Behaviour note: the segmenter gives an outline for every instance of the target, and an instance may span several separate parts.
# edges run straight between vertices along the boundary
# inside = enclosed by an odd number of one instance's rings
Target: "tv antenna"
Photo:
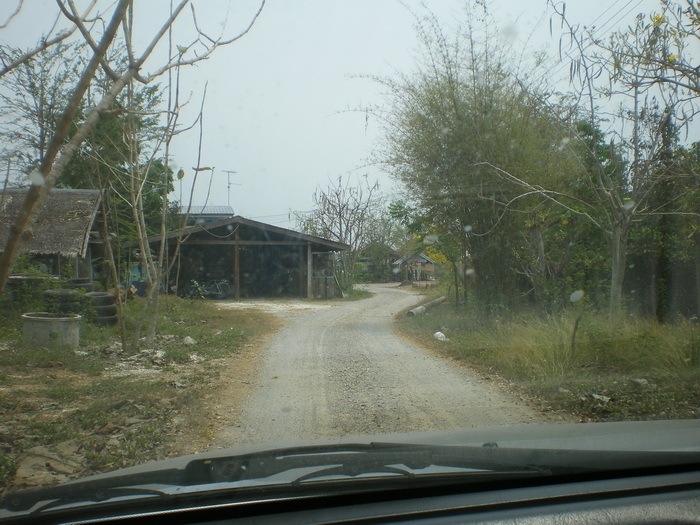
[[[223,172],[227,174],[227,203],[230,208],[230,190],[232,185],[236,185],[240,186],[242,184],[236,183],[232,183],[230,178],[231,174],[237,174],[237,171],[233,170],[222,170]]]

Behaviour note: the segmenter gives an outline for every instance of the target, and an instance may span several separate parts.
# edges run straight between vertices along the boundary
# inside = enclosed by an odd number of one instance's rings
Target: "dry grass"
[[[583,313],[576,334],[576,343],[572,345],[574,326],[580,311],[572,311],[557,317],[544,318],[526,315],[508,320],[484,320],[464,312],[455,312],[452,306],[443,305],[420,317],[399,319],[398,326],[402,332],[422,344],[459,358],[517,384],[530,395],[540,398],[544,405],[566,410],[584,420],[599,420],[697,417],[700,406],[700,326],[687,321],[666,325],[638,318],[612,322],[605,317],[588,312]],[[431,336],[438,328],[446,333],[450,340],[439,344]]]
[[[115,351],[118,338],[115,328],[83,325],[80,352],[23,347],[13,320],[8,320],[0,332],[0,444],[0,489],[11,485],[18,458],[26,451],[37,446],[51,446],[69,440],[78,440],[83,470],[75,474],[82,476],[136,464],[170,455],[173,444],[193,429],[186,425],[207,417],[206,413],[190,414],[194,408],[201,410],[199,400],[216,385],[221,371],[242,347],[276,329],[279,324],[274,316],[253,310],[219,310],[212,302],[169,299],[162,305],[159,323],[159,335],[151,348],[132,355]],[[129,326],[142,314],[143,305],[136,301],[128,306]],[[192,346],[184,343],[184,336],[190,336],[197,342]]]

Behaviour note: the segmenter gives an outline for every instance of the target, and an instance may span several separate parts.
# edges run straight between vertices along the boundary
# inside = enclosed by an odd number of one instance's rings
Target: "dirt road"
[[[244,443],[332,437],[349,435],[477,427],[534,421],[538,415],[489,383],[483,382],[447,361],[429,354],[397,337],[392,330],[392,317],[401,310],[420,301],[415,292],[392,285],[371,285],[372,298],[353,302],[309,304],[307,309],[280,309],[288,319],[287,326],[274,336],[264,351],[250,380],[250,395],[243,401],[241,414],[224,414],[229,425],[217,437],[215,446],[230,446]]]

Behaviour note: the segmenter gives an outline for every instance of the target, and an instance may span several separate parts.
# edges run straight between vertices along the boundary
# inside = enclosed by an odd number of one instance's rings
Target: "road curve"
[[[223,447],[249,443],[337,437],[350,435],[421,431],[503,425],[533,421],[539,418],[535,412],[488,383],[482,381],[443,359],[431,355],[396,336],[392,329],[392,318],[399,311],[418,302],[420,298],[414,292],[391,285],[370,285],[374,296],[365,300],[329,304],[325,307],[293,312],[286,327],[276,334],[264,351],[248,397],[244,402],[240,415],[229,414],[227,419],[233,423],[219,433],[217,445]]]

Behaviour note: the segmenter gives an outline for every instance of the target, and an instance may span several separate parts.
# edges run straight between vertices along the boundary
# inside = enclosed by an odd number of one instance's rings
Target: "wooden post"
[[[313,287],[312,289],[313,281],[313,260],[312,247],[310,241],[307,245],[307,298],[313,298]]]
[[[297,249],[298,259],[297,289],[299,299],[304,297],[305,287],[304,278],[303,280],[305,263],[304,256],[304,247],[300,245]]]
[[[240,254],[239,252],[240,248],[237,242],[234,246],[234,294],[236,300],[240,300]],[[235,240],[238,241],[239,239],[239,233],[236,229],[235,236]]]

